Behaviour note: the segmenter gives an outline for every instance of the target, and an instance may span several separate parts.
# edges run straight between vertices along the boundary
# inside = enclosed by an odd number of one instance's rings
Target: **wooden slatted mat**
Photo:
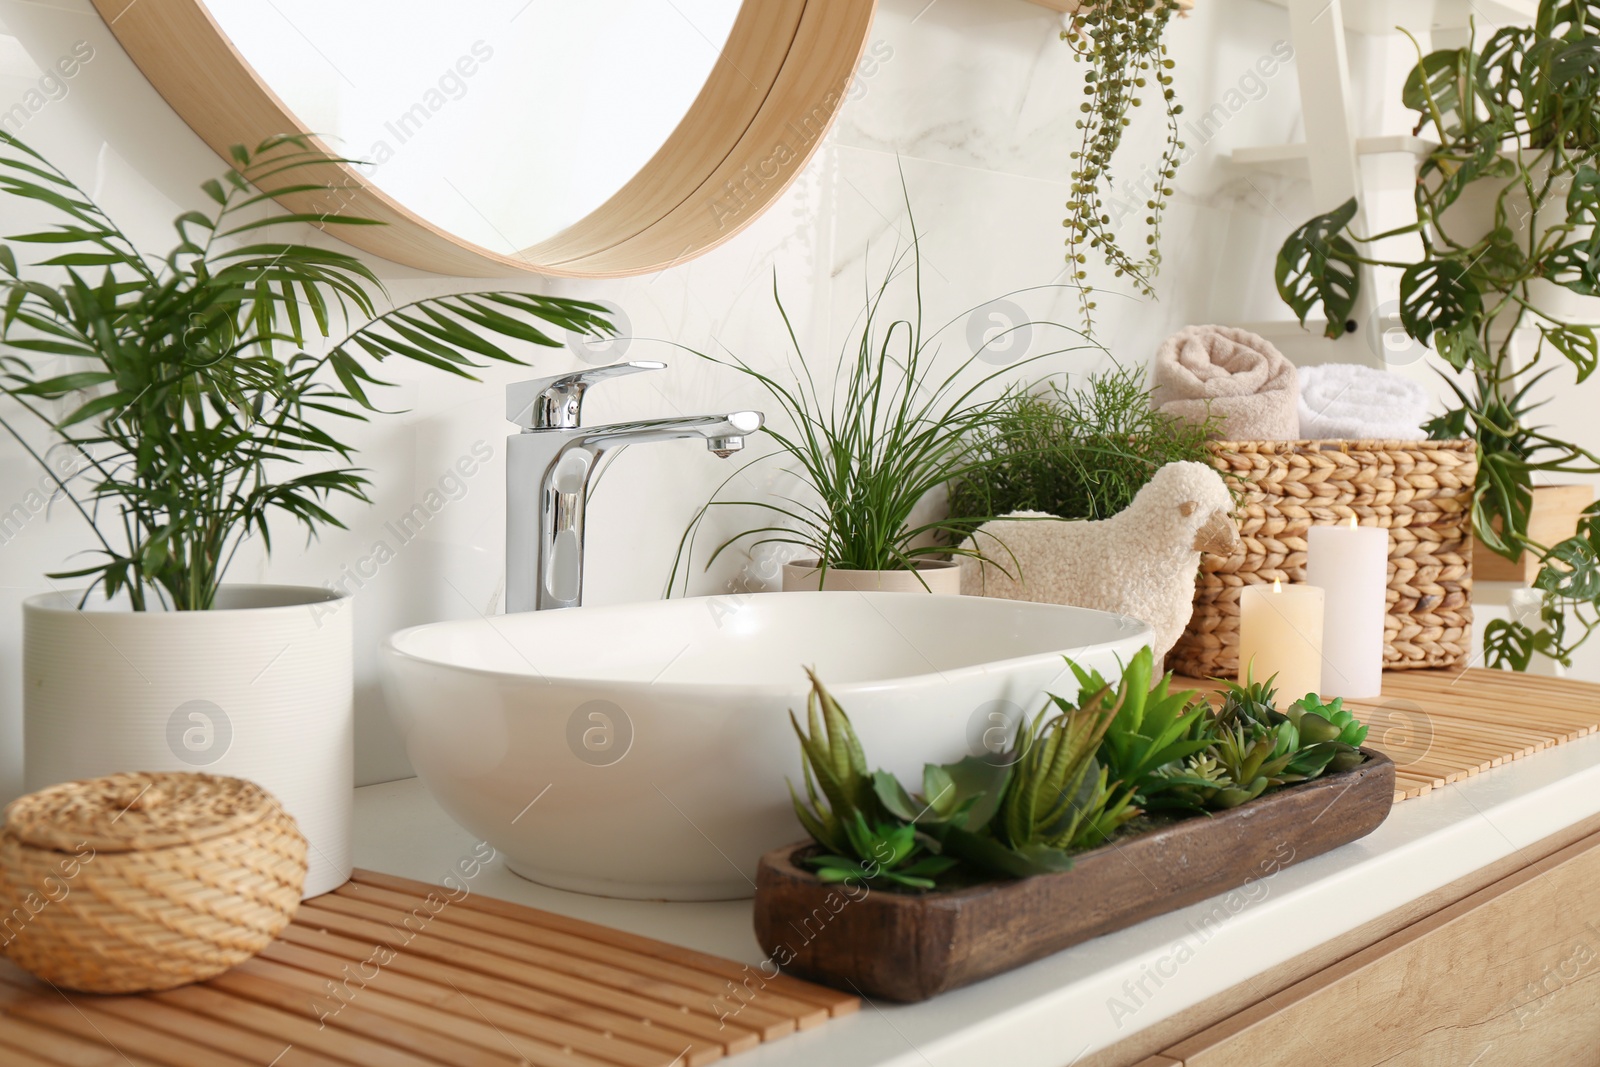
[[[1529,755],[1600,730],[1600,684],[1475,668],[1465,670],[1393,671],[1384,673],[1382,697],[1344,702],[1370,728],[1366,744],[1389,755],[1396,765],[1396,802],[1421,795]],[[1185,681],[1184,686],[1214,689],[1218,683]]]
[[[59,992],[0,961],[0,1063],[10,1067],[592,1067],[696,1067],[859,1009],[859,999],[782,975],[624,932],[476,894],[451,899],[441,887],[360,870],[340,889],[305,902],[290,927],[259,956],[208,982],[161,993],[113,997]]]

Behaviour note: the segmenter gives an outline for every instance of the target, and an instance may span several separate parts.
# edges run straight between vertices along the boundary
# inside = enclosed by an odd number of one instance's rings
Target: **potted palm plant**
[[[1568,0],[1541,0],[1534,26],[1500,28],[1482,44],[1423,53],[1402,88],[1404,103],[1419,114],[1417,132],[1439,140],[1419,165],[1414,223],[1366,239],[1350,233],[1355,199],[1294,229],[1278,254],[1275,274],[1280,294],[1302,321],[1320,304],[1326,312],[1331,337],[1342,333],[1359,293],[1361,264],[1400,269],[1400,323],[1411,338],[1431,345],[1447,364],[1457,405],[1429,426],[1435,437],[1471,436],[1479,451],[1472,520],[1481,546],[1507,561],[1534,560],[1532,585],[1545,597],[1537,622],[1497,620],[1486,630],[1486,660],[1493,666],[1526,669],[1536,651],[1569,666],[1572,652],[1600,625],[1600,509],[1591,504],[1551,523],[1540,504],[1571,499],[1574,493],[1541,494],[1542,484],[1566,475],[1600,473],[1600,455],[1535,422],[1535,391],[1554,364],[1565,363],[1581,385],[1600,363],[1600,319],[1600,215],[1600,27],[1594,5]],[[1357,247],[1404,235],[1416,235],[1422,252],[1410,262],[1376,258]]]
[[[202,185],[209,206],[177,217],[177,243],[163,258],[146,257],[80,187],[17,139],[0,132],[0,190],[61,215],[48,229],[8,237],[0,249],[0,385],[9,401],[0,426],[37,459],[65,448],[73,462],[44,464],[60,503],[82,516],[98,543],[87,563],[47,577],[85,585],[31,598],[24,607],[25,772],[27,788],[121,771],[204,770],[256,780],[297,819],[311,846],[306,895],[327,891],[348,877],[352,765],[351,614],[328,589],[224,584],[230,564],[246,541],[271,551],[276,520],[291,520],[313,538],[323,526],[343,527],[331,507],[338,500],[366,503],[366,480],[331,426],[377,410],[367,391],[382,384],[371,364],[394,356],[467,377],[482,359],[519,362],[491,337],[551,345],[538,322],[592,334],[608,329],[597,305],[508,292],[467,293],[419,301],[379,313],[379,280],[362,262],[344,253],[260,236],[280,224],[363,225],[359,217],[270,214],[257,181],[281,183],[330,159],[305,138],[281,137],[234,153],[235,171]],[[12,246],[42,246],[57,253],[24,268]]]
[[[779,462],[800,488],[776,502],[722,499],[720,490],[686,528],[668,587],[674,590],[693,555],[695,536],[707,515],[721,507],[752,507],[772,520],[721,542],[710,554],[707,567],[735,543],[784,546],[799,557],[783,565],[784,590],[873,590],[960,593],[959,569],[949,556],[968,553],[957,534],[984,522],[988,515],[953,515],[929,501],[999,457],[977,448],[978,430],[996,420],[1009,402],[1005,395],[984,397],[987,386],[1024,365],[1071,349],[1040,352],[988,371],[977,367],[991,348],[1004,349],[1017,339],[1011,335],[1050,323],[1016,322],[940,372],[933,367],[943,328],[927,332],[923,326],[920,242],[913,218],[910,246],[897,254],[881,282],[870,292],[859,329],[840,356],[833,388],[821,388],[804,358],[780,296],[776,296],[779,314],[800,364],[791,381],[783,381],[736,356],[696,355],[754,379],[772,398],[767,434],[777,447],[751,463]],[[913,316],[894,319],[888,310],[898,279],[909,276]]]

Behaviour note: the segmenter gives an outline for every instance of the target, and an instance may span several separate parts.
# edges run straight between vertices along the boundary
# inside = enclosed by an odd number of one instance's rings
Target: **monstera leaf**
[[[1409,335],[1425,343],[1436,330],[1448,331],[1468,321],[1483,310],[1481,294],[1471,278],[1468,268],[1452,260],[1434,260],[1413,264],[1405,269],[1400,284],[1400,314],[1403,325]]]
[[[1275,278],[1279,294],[1295,313],[1303,326],[1313,308],[1321,304],[1327,319],[1326,336],[1335,339],[1342,336],[1360,290],[1359,255],[1343,233],[1357,212],[1357,200],[1352,197],[1336,210],[1315,217],[1291,233],[1281,248],[1276,261]]]
[[[1442,139],[1449,140],[1460,136],[1465,125],[1470,123],[1472,116],[1464,113],[1463,100],[1471,100],[1470,90],[1464,90],[1467,80],[1467,69],[1471,58],[1467,50],[1458,48],[1436,51],[1425,56],[1407,77],[1402,90],[1402,101],[1405,106],[1422,114],[1423,118],[1418,124],[1418,132],[1432,122]]]
[[[1600,226],[1600,173],[1594,166],[1586,164],[1575,170],[1566,201],[1567,223],[1577,225]]]
[[[1503,619],[1496,619],[1489,622],[1485,631],[1484,642],[1485,662],[1491,669],[1502,670],[1525,671],[1531,663],[1534,647],[1534,636],[1529,628],[1519,623]]]
[[[1526,57],[1533,43],[1539,39],[1534,30],[1528,27],[1503,27],[1489,37],[1480,54],[1477,64],[1478,79],[1482,93],[1491,107],[1515,110],[1522,106],[1524,74],[1527,69]]]
[[[1540,570],[1533,584],[1535,588],[1564,597],[1581,601],[1593,601],[1600,597],[1600,558],[1594,545],[1584,537],[1575,536],[1557,544],[1546,553]]]
[[[1574,40],[1600,32],[1600,0],[1566,0],[1566,2],[1548,2],[1540,3],[1534,29],[1539,36]]]
[[[1569,360],[1577,370],[1577,381],[1581,382],[1594,372],[1600,361],[1600,346],[1593,328],[1586,326],[1541,326],[1540,330],[1544,340]]]
[[[1563,245],[1549,252],[1541,262],[1546,278],[1576,293],[1586,296],[1600,296],[1600,230],[1596,230],[1587,240]]]

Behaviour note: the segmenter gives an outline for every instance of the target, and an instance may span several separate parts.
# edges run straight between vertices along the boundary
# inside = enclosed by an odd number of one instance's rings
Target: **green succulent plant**
[[[1287,716],[1300,733],[1301,750],[1292,769],[1309,778],[1328,770],[1335,772],[1353,769],[1366,761],[1360,750],[1369,728],[1360,722],[1353,713],[1343,707],[1342,698],[1336,698],[1329,704],[1323,704],[1317,695],[1309,693],[1287,709]],[[1307,771],[1318,760],[1322,760],[1314,774]]]
[[[1155,662],[1150,647],[1141,649],[1124,669],[1116,711],[1108,726],[1097,757],[1111,779],[1117,783],[1118,796],[1142,807],[1150,806],[1152,797],[1168,787],[1168,780],[1155,772],[1208,749],[1214,741],[1206,726],[1208,706],[1194,690],[1169,692],[1170,674],[1151,685]],[[1071,665],[1082,692],[1099,692],[1110,688],[1098,672]]]
[[[980,878],[1021,877],[1069,869],[1075,853],[1102,846],[1145,812],[1180,816],[1236,808],[1273,789],[1360,765],[1366,729],[1338,699],[1325,705],[1312,693],[1279,712],[1274,680],[1224,684],[1218,709],[1193,691],[1171,691],[1171,674],[1155,679],[1153,653],[1146,647],[1130,660],[1116,684],[1068,660],[1080,688],[1076,703],[1053,695],[1040,713],[1022,722],[1007,760],[973,757],[924,768],[919,794],[885,771],[871,772],[847,715],[812,672],[807,730],[790,714],[802,747],[806,795],[790,787],[796,814],[821,851],[802,860],[826,883],[852,879],[917,890],[936,888],[940,876],[961,867]]]
[[[1171,809],[1183,809],[1198,811],[1237,805],[1228,803],[1232,796],[1223,796],[1223,792],[1236,788],[1236,783],[1215,756],[1206,751],[1158,769],[1152,777],[1160,782],[1160,788],[1154,792],[1150,804],[1152,810]]]
[[[1110,770],[1095,757],[1119,710],[1120,695],[1115,687],[1104,683],[1074,704],[1054,695],[1050,698],[1059,713],[1045,721],[1043,714],[1019,729],[1017,743],[1021,756],[1013,767],[1013,779],[997,814],[996,836],[1012,849],[1026,855],[1066,852],[1102,844],[1122,825],[1137,815],[1131,792],[1110,778]]]

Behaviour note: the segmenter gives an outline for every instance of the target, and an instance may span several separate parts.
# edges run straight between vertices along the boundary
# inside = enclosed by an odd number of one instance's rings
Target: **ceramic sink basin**
[[[418,773],[449,815],[502,853],[513,871],[540,883],[583,892],[643,899],[708,900],[751,896],[756,863],[765,851],[802,837],[784,780],[801,781],[799,750],[787,714],[794,708],[803,719],[808,684],[802,666],[813,666],[850,716],[871,764],[920,783],[921,765],[1003,750],[1022,713],[1037,714],[1047,691],[1073,698],[1078,690],[1064,655],[1112,677],[1151,636],[1145,624],[1126,617],[1073,607],[922,593],[793,592],[687,599],[526,613],[418,626],[392,635],[381,650],[386,699]]]

